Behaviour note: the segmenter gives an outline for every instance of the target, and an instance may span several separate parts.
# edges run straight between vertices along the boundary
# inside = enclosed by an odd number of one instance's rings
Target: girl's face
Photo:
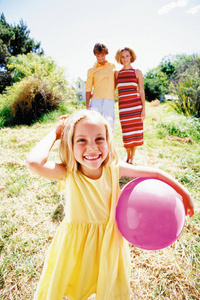
[[[106,137],[106,129],[104,125],[98,123],[92,122],[86,119],[81,119],[76,125],[74,134],[73,147],[74,156],[76,160],[80,165],[80,171],[89,178],[96,179],[100,177],[102,173],[102,164],[108,155],[108,147]]]
[[[123,50],[121,54],[121,61],[124,66],[130,66],[131,59],[132,57],[129,51],[127,50]]]

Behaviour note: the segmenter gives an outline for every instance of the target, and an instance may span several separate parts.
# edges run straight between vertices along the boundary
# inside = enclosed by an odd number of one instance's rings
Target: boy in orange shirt
[[[97,60],[94,66],[88,70],[85,90],[86,92],[86,108],[88,109],[92,108],[98,111],[108,120],[114,130],[115,109],[114,107],[115,89],[114,79],[115,69],[115,64],[110,63],[106,60],[106,56],[108,53],[108,49],[104,44],[96,43],[94,47],[93,52]]]

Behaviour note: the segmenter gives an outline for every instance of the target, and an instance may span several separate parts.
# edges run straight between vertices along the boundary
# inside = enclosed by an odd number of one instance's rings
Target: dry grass
[[[51,129],[54,123],[42,124],[38,123],[31,127],[23,126],[12,128],[5,128],[0,130],[0,169],[1,173],[0,192],[1,205],[0,210],[1,233],[0,246],[1,257],[0,278],[0,299],[19,300],[32,299],[43,265],[45,253],[63,216],[61,199],[57,189],[57,183],[39,177],[29,172],[25,165],[25,159],[28,152],[38,140]],[[147,117],[145,123],[145,143],[136,153],[135,164],[151,165],[159,167],[181,180],[188,173],[192,175],[192,180],[185,183],[195,201],[196,215],[191,219],[187,219],[185,228],[180,238],[171,246],[159,251],[143,251],[130,245],[132,266],[131,277],[131,286],[134,299],[139,300],[163,299],[184,300],[200,299],[200,228],[199,224],[200,216],[199,201],[200,191],[199,168],[194,159],[192,164],[188,164],[188,156],[197,157],[199,145],[170,140],[167,137],[161,140],[156,137],[155,123],[166,114],[162,106],[151,107],[147,104]],[[125,158],[125,151],[122,145],[119,121],[116,117],[115,137],[121,158]],[[58,159],[57,146],[51,154],[54,159]],[[127,178],[123,178],[121,185],[127,183]],[[94,295],[91,299],[95,299]]]

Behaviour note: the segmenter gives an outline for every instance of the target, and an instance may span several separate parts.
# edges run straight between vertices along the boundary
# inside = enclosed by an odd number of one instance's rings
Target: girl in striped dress
[[[138,69],[133,69],[130,63],[135,62],[136,56],[133,50],[127,47],[126,47],[117,51],[115,58],[117,62],[123,65],[123,67],[120,71],[116,72],[115,78],[118,89],[118,94],[119,116],[122,130],[122,134],[124,146],[127,152],[127,158],[126,162],[132,164],[134,155],[137,147],[143,145],[143,122],[145,115],[145,94],[143,84],[143,77],[142,72]]]

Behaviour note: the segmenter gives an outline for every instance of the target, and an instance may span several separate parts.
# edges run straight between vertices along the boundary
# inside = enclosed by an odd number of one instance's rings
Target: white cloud
[[[191,0],[177,0],[176,2],[172,2],[160,8],[157,12],[159,15],[165,14],[169,12],[173,9],[177,7],[185,7],[188,3]]]
[[[169,4],[164,6],[160,8],[157,12],[159,15],[168,13],[170,11],[177,6],[176,3],[177,2],[173,2],[169,3]]]
[[[188,4],[189,0],[178,0],[177,3],[177,7],[184,7]]]
[[[196,6],[188,10],[187,13],[191,14],[195,14],[198,13],[199,9],[200,11],[200,5]]]

